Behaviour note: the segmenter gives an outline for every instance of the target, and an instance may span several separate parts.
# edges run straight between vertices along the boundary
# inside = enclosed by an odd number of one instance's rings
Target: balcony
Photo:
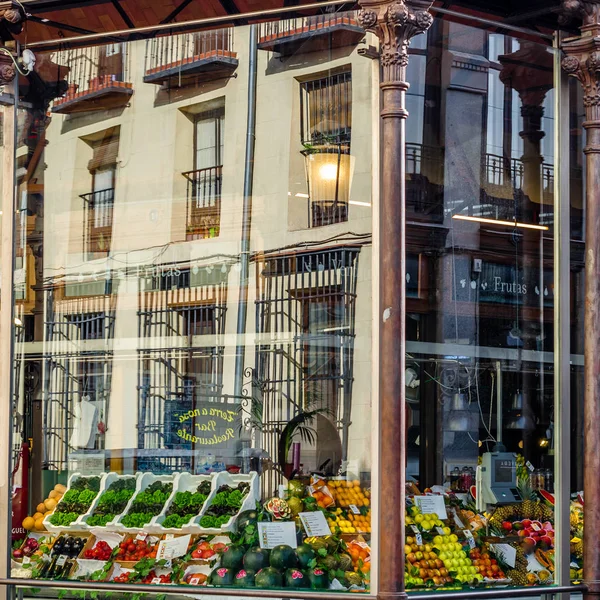
[[[81,195],[84,202],[84,252],[89,260],[102,257],[107,256],[110,250],[112,235],[114,200],[114,188],[107,189]]]
[[[230,76],[238,66],[237,54],[233,50],[233,27],[209,31],[173,36],[158,37],[147,41],[146,49],[144,82],[158,85],[179,86],[205,82]]]
[[[52,112],[62,114],[68,114],[98,110],[106,110],[123,107],[127,105],[133,93],[133,87],[129,77],[129,60],[127,44],[116,43],[107,46],[91,47],[58,52],[58,63],[67,66],[70,70],[67,80],[68,86],[66,95],[54,101]]]
[[[320,227],[345,222],[348,220],[348,204],[344,202],[324,201],[313,201],[311,204],[311,227]]]
[[[222,178],[222,166],[208,168],[185,172],[183,176],[188,180],[187,194],[186,240],[192,240],[214,238],[219,236],[220,228]]]
[[[365,37],[365,32],[359,25],[354,12],[325,14],[289,20],[260,23],[258,48],[277,53],[282,56],[288,56],[301,52],[328,51],[332,49],[356,45]]]

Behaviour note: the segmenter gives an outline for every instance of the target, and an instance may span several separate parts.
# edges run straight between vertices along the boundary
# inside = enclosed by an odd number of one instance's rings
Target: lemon
[[[24,520],[23,519],[22,525],[25,530],[32,530],[35,526],[35,519],[32,517],[27,516]]]
[[[416,514],[414,517],[414,519],[415,523],[420,524],[425,520],[425,519],[424,515],[420,514]]]
[[[428,531],[432,529],[433,528],[433,524],[431,521],[427,520],[423,520],[421,523],[421,527],[426,531]]]

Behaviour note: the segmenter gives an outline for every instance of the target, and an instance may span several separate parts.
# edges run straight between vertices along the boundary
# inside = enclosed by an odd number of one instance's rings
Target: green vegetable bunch
[[[50,523],[55,526],[68,526],[82,514],[88,511],[99,491],[100,485],[100,477],[80,477],[74,481],[57,506],[53,514],[50,518]]]
[[[225,524],[240,511],[243,502],[250,490],[249,483],[241,483],[235,488],[225,485],[221,486],[218,490],[205,514],[200,521],[201,527],[208,528],[217,528]]]
[[[124,510],[135,491],[136,482],[134,477],[119,479],[112,483],[106,491],[102,494],[94,511],[87,521],[87,524],[91,526],[104,526]]]
[[[157,515],[162,511],[167,500],[172,492],[173,487],[172,483],[165,483],[158,481],[150,485],[145,491],[138,493],[135,497],[128,513],[120,522],[127,527],[141,527],[150,521],[152,517]]]

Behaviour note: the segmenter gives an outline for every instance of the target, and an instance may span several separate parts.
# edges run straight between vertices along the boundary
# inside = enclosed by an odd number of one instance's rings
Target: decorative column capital
[[[364,29],[377,35],[380,41],[380,63],[382,67],[382,83],[400,83],[405,84],[405,72],[408,61],[408,48],[410,40],[415,36],[427,32],[433,21],[433,17],[428,11],[432,4],[431,0],[358,0],[361,8],[358,14],[358,21]]]
[[[579,36],[566,39],[562,46],[565,56],[562,61],[562,67],[567,74],[576,78],[581,82],[583,89],[583,99],[588,127],[600,127],[600,0],[563,0],[563,6],[562,21],[566,23],[567,19],[582,18],[581,32]]]

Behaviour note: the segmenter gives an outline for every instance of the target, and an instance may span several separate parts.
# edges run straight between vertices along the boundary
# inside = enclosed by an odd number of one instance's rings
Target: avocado
[[[310,561],[316,557],[316,553],[309,545],[304,543],[298,546],[296,550],[296,554],[298,558],[301,568],[307,568]]]
[[[234,581],[234,585],[238,587],[254,587],[255,583],[255,571],[251,570],[247,570],[241,569],[235,576]]]
[[[224,549],[221,559],[221,565],[228,569],[232,569],[236,572],[242,567],[244,554],[244,549],[239,546],[230,546]]]
[[[327,573],[323,569],[319,568],[310,569],[307,574],[310,585],[312,589],[325,589],[329,587],[329,582]]]
[[[270,567],[266,567],[258,572],[255,577],[255,583],[256,587],[263,588],[274,588],[283,586],[283,577],[280,571],[274,568]]]
[[[308,587],[310,583],[308,579],[302,571],[294,568],[286,569],[285,576],[285,586],[288,587],[299,588],[303,588]]]
[[[254,547],[247,551],[243,559],[243,564],[244,568],[257,572],[265,567],[269,566],[269,551],[258,547]]]
[[[270,565],[277,569],[284,570],[298,565],[298,558],[292,548],[287,545],[279,545],[272,549],[270,556]]]
[[[233,584],[234,578],[234,570],[220,567],[214,570],[213,570],[210,576],[210,584],[217,586],[229,586]]]
[[[338,558],[338,564],[337,568],[344,571],[348,571],[352,570],[353,566],[352,558],[346,554],[340,554]]]

